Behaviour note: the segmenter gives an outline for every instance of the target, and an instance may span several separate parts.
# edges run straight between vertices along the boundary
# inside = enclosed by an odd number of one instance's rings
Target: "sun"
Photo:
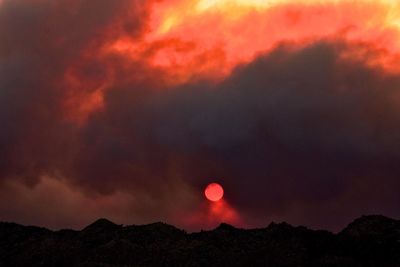
[[[220,201],[223,197],[224,193],[223,187],[220,184],[216,183],[210,183],[205,189],[204,193],[206,198],[211,201],[214,202]]]

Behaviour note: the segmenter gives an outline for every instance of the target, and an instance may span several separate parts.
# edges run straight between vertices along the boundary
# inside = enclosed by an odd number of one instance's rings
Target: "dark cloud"
[[[393,216],[399,216],[400,198],[395,189],[399,188],[400,130],[399,93],[400,77],[369,65],[369,58],[355,59],[342,56],[357,45],[329,40],[302,47],[284,44],[246,65],[240,66],[223,82],[193,81],[178,87],[165,86],[167,73],[150,67],[143,61],[128,62],[116,56],[96,56],[105,40],[123,33],[138,39],[146,21],[146,3],[127,1],[34,1],[10,0],[3,2],[0,13],[0,176],[7,189],[9,181],[21,180],[30,185],[36,185],[43,176],[61,180],[75,191],[87,195],[76,197],[73,192],[64,198],[79,198],[78,204],[59,204],[69,210],[83,206],[92,199],[112,197],[122,193],[130,196],[122,200],[118,197],[104,211],[104,216],[114,216],[112,210],[120,200],[123,213],[133,212],[132,222],[161,219],[179,222],[178,215],[200,207],[201,189],[209,182],[218,180],[225,186],[227,202],[238,211],[247,225],[265,223],[272,219],[336,229],[361,213],[382,213]],[[103,108],[91,114],[82,126],[65,120],[65,99],[71,89],[62,82],[71,66],[78,77],[96,81],[112,72],[114,76],[113,82],[106,91]],[[19,211],[13,213],[3,207],[1,217],[34,221],[36,207],[23,217],[23,202],[30,202],[25,196],[18,203]],[[13,185],[14,191],[27,193],[27,189]],[[38,213],[40,224],[48,216]],[[4,194],[4,200],[10,201],[10,194]],[[59,184],[48,187],[58,189]],[[91,90],[89,85],[81,90]],[[92,210],[92,203],[86,207]]]
[[[290,218],[296,222],[333,227],[360,213],[386,212],[396,216],[398,195],[392,188],[398,187],[397,176],[400,170],[395,164],[399,158],[399,114],[397,106],[400,77],[387,74],[381,69],[368,67],[366,61],[342,59],[341,55],[348,50],[350,45],[336,42],[322,42],[300,49],[285,45],[245,66],[239,68],[227,79],[219,84],[196,82],[178,88],[154,89],[151,83],[139,84],[128,84],[109,91],[106,98],[106,110],[93,116],[85,131],[84,138],[85,152],[74,177],[89,189],[98,188],[101,192],[121,187],[143,188],[149,195],[153,192],[158,196],[170,193],[165,190],[177,174],[196,188],[199,194],[206,183],[216,179],[222,182],[227,189],[227,199],[243,213],[255,218],[271,217]],[[178,169],[172,174],[168,171],[172,166]],[[304,214],[298,214],[298,210],[304,210]],[[332,206],[332,202],[341,204]]]
[[[126,28],[126,22],[129,17],[129,33],[134,36],[140,31],[139,13],[144,12],[138,8],[131,10],[131,14],[127,14],[127,8],[136,1],[119,0],[115,1],[50,1],[46,0],[28,1],[21,0],[13,1],[5,0],[2,4],[0,11],[0,86],[0,122],[2,126],[0,144],[1,157],[0,172],[2,177],[15,176],[24,177],[29,182],[34,181],[36,176],[42,172],[47,172],[63,162],[54,162],[68,160],[59,152],[69,150],[67,143],[71,142],[72,126],[62,122],[64,96],[73,89],[62,85],[65,73],[71,65],[85,54],[89,47],[96,46],[96,40],[100,40],[110,33],[109,26]]]

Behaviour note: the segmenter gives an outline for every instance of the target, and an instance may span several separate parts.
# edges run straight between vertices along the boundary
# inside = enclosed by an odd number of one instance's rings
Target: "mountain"
[[[0,267],[28,266],[75,267],[88,267],[169,266],[173,267],[186,266],[230,266],[313,267],[400,267],[400,221],[381,216],[372,215],[359,218],[350,224],[342,231],[336,234],[325,231],[310,230],[305,227],[294,227],[286,223],[271,223],[267,228],[251,229],[240,229],[224,223],[213,230],[194,233],[187,233],[170,225],[159,223],[143,225],[122,226],[102,218],[80,231],[68,230],[53,231],[43,228],[7,223],[0,223]]]

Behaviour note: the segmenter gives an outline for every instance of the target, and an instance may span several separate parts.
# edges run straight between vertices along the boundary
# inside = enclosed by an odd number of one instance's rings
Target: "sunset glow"
[[[281,42],[290,42],[299,46],[325,38],[334,39],[340,38],[351,42],[367,44],[380,53],[375,60],[371,60],[372,65],[378,65],[393,71],[399,71],[398,61],[393,59],[399,56],[400,48],[398,44],[400,40],[399,28],[400,6],[394,1],[387,0],[377,1],[347,1],[333,0],[329,1],[309,0],[288,1],[290,0],[253,1],[231,0],[176,0],[155,3],[152,8],[150,28],[142,43],[125,35],[116,40],[108,50],[133,59],[146,55],[154,66],[163,68],[175,77],[174,81],[184,82],[191,78],[205,76],[212,79],[219,79],[226,76],[233,68],[239,64],[251,61],[254,57],[273,48]]]
[[[400,188],[400,152],[400,5],[397,0],[32,0],[0,0],[0,125],[0,219],[30,224],[41,223],[56,226],[83,225],[97,217],[115,217],[119,223],[143,223],[162,220],[191,229],[211,228],[224,221],[244,227],[254,226],[275,220],[290,220],[295,224],[335,229],[361,214],[381,212],[396,218],[400,210],[396,188]],[[68,220],[75,211],[83,216]],[[17,203],[14,210],[6,203]],[[219,182],[208,185],[210,178]],[[50,210],[47,203],[54,203]],[[51,193],[41,194],[48,189]]]

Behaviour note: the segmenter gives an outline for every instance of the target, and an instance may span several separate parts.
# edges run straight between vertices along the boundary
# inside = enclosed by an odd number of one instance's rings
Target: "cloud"
[[[123,27],[125,31],[138,32],[143,28],[138,18],[125,21],[132,16],[142,13],[141,8],[134,9],[129,12],[124,11],[135,3],[139,6],[140,1],[48,1],[44,0],[32,1],[21,1],[4,1],[0,10],[0,37],[3,41],[0,46],[0,88],[0,104],[1,108],[0,121],[2,128],[0,142],[1,157],[0,170],[1,177],[16,176],[23,177],[27,182],[32,183],[39,172],[51,171],[52,166],[68,161],[68,157],[61,156],[59,152],[64,151],[68,156],[69,143],[73,141],[74,127],[63,120],[65,111],[64,104],[66,98],[74,88],[68,87],[64,77],[75,61],[83,57],[92,46],[96,47],[96,40],[100,40],[111,33],[108,27]],[[93,88],[82,89],[90,92]]]
[[[399,76],[385,73],[382,69],[369,67],[366,61],[341,57],[349,50],[353,49],[352,45],[333,41],[326,41],[300,48],[284,45],[248,64],[237,68],[230,77],[220,83],[194,82],[176,88],[154,89],[150,82],[145,85],[129,84],[111,89],[105,99],[105,110],[92,117],[83,134],[84,148],[74,177],[84,187],[101,192],[121,189],[133,191],[143,189],[149,194],[169,196],[165,188],[172,184],[176,175],[194,187],[193,194],[200,194],[203,186],[215,179],[221,181],[227,189],[227,198],[232,205],[251,218],[274,217],[281,218],[294,217],[298,209],[306,209],[330,218],[332,227],[337,223],[336,216],[340,216],[345,221],[358,212],[386,211],[392,214],[398,208],[390,202],[395,196],[392,188],[398,185],[396,177],[399,171],[395,163],[399,156],[397,144],[399,114],[397,107]],[[358,205],[328,207],[332,201],[341,203],[345,200]],[[304,217],[299,215],[292,220],[313,224]],[[360,179],[364,185],[364,191],[360,192]],[[380,186],[376,186],[377,176],[381,181]],[[320,211],[323,204],[327,207],[326,211]],[[350,197],[349,192],[353,193],[357,200]]]
[[[361,213],[382,213],[398,217],[398,173],[400,124],[399,99],[400,76],[373,64],[381,52],[365,43],[331,38],[306,44],[282,43],[250,62],[236,67],[230,75],[219,81],[196,77],[177,85],[166,68],[154,66],[145,55],[131,58],[107,52],[111,41],[124,37],[143,45],[143,34],[147,31],[150,1],[39,1],[5,0],[0,9],[0,51],[0,170],[1,203],[18,203],[15,211],[10,211],[4,204],[0,206],[0,218],[44,224],[54,227],[79,225],[96,216],[109,217],[129,223],[163,220],[183,225],[189,220],[181,219],[184,213],[193,218],[204,218],[207,214],[201,192],[208,182],[219,181],[225,188],[227,206],[240,216],[244,226],[266,224],[272,219],[335,229]],[[86,214],[82,220],[73,219],[73,212]],[[202,226],[201,221],[190,224]],[[49,206],[59,196],[59,201]],[[58,219],[51,219],[53,212]]]

